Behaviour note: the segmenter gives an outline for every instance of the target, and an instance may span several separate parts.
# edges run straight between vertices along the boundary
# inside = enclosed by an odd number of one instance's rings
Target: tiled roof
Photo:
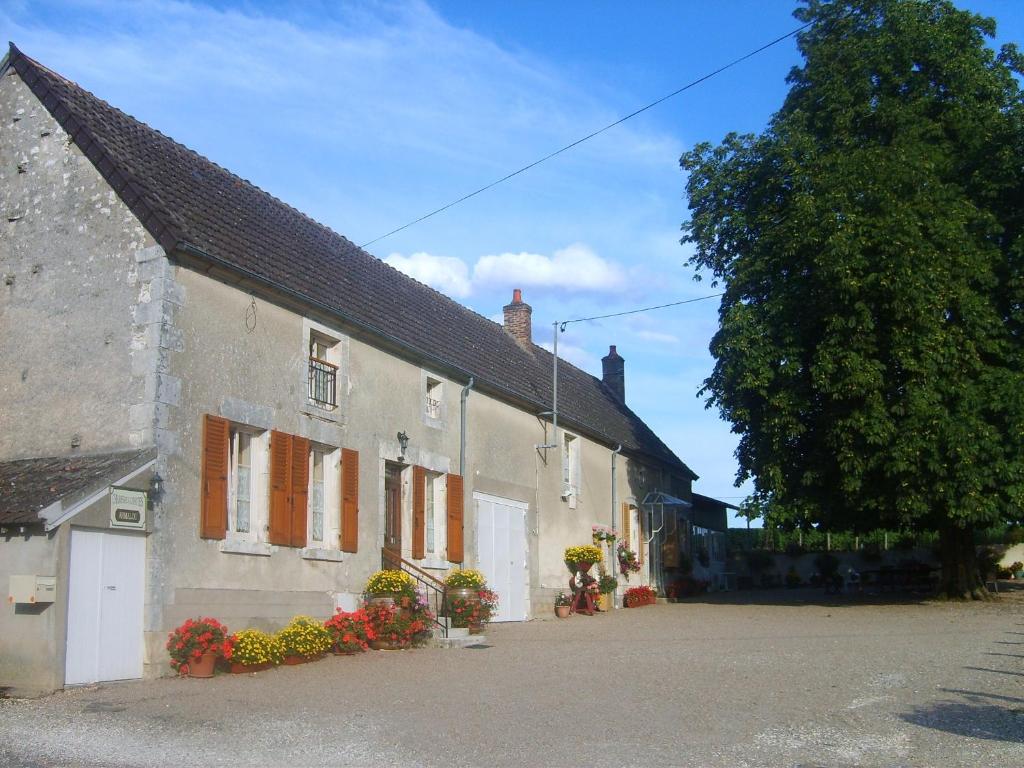
[[[522,347],[497,324],[390,267],[355,244],[247,182],[101,100],[70,81],[24,55],[12,43],[9,56],[15,70],[166,252],[184,251],[289,292],[414,353],[475,377],[481,387],[533,406],[539,411],[551,409],[552,355],[537,345]],[[641,419],[611,394],[600,380],[567,363],[559,365],[559,412],[565,422],[611,444],[620,443],[627,452],[646,454],[696,477]]]
[[[85,456],[70,456],[24,459],[0,463],[0,524],[25,525],[41,522],[38,512],[58,500],[73,499],[94,491],[125,476],[153,457],[151,449]]]

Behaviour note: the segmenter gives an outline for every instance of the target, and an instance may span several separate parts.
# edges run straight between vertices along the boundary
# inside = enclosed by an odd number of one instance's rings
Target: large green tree
[[[959,10],[944,0],[808,0],[794,15],[811,24],[797,38],[804,63],[790,72],[788,97],[761,135],[728,135],[720,145],[701,144],[683,156],[691,216],[682,242],[695,245],[690,263],[723,287],[719,329],[710,346],[716,365],[703,390],[740,436],[738,480],[753,478],[758,502],[777,521],[860,531],[880,526],[939,530],[943,549],[943,589],[952,596],[984,596],[974,557],[972,529],[1019,517],[1024,506],[1024,168],[1024,104],[1018,81],[1022,60],[1013,46],[996,53],[986,42],[995,33],[995,21]]]

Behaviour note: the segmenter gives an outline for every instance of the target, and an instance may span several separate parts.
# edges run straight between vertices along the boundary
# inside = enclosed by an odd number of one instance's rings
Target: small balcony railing
[[[441,401],[426,396],[426,403],[425,410],[427,418],[439,419],[441,415]]]
[[[337,366],[314,357],[309,357],[309,396],[310,400],[324,407],[334,408],[337,404],[336,390]]]

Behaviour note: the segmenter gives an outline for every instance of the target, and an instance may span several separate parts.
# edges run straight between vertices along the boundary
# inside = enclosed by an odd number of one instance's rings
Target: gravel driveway
[[[165,766],[195,765],[324,766],[684,765],[703,766],[1012,766],[1024,764],[1024,592],[984,605],[828,603],[817,593],[736,593],[705,601],[622,610],[605,615],[490,627],[485,648],[375,652],[245,676],[224,675],[212,680],[164,679],[66,691],[39,700],[0,700],[0,765]]]

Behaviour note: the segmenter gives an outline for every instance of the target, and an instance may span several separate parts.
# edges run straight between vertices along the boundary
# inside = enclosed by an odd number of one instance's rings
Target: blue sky
[[[300,2],[59,2],[9,0],[0,6],[0,32],[37,60],[361,244],[579,138],[798,26],[791,14],[796,3],[780,0],[589,2]],[[697,141],[719,141],[728,131],[760,131],[785,96],[785,75],[799,59],[790,39],[706,83],[458,207],[370,246],[369,251],[495,320],[516,286],[533,307],[535,341],[550,343],[552,322],[708,295],[710,284],[693,282],[678,230],[687,213],[679,155]],[[696,395],[713,364],[706,348],[718,322],[716,300],[624,318],[570,325],[559,343],[564,357],[596,375],[610,343],[625,357],[627,401],[699,475],[695,490],[737,503],[747,489],[733,488],[735,436]],[[1000,41],[1024,41],[1024,4],[1014,0],[974,0],[958,4],[998,19]]]

